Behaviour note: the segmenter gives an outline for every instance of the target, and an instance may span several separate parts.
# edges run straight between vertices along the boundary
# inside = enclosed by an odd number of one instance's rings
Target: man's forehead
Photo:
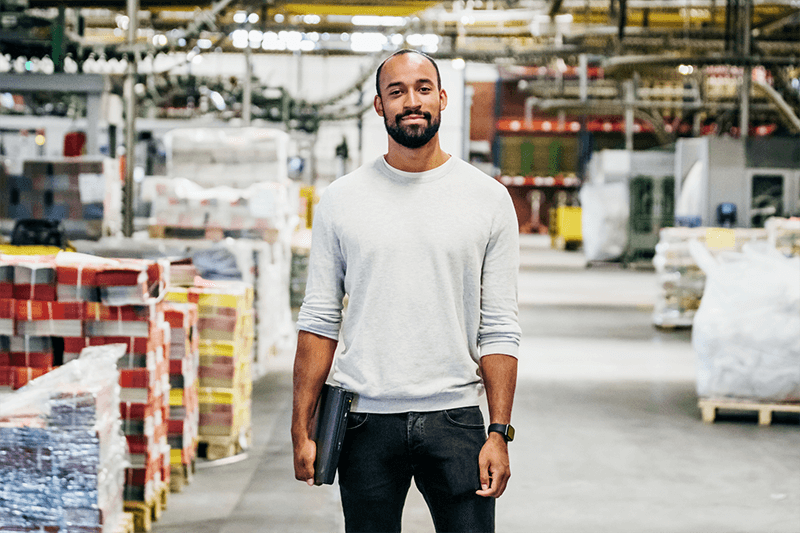
[[[381,71],[381,86],[387,86],[390,84],[399,82],[400,79],[404,79],[404,81],[413,80],[413,83],[425,82],[434,83],[437,78],[435,68],[428,59],[418,54],[407,53],[391,57],[385,62]]]

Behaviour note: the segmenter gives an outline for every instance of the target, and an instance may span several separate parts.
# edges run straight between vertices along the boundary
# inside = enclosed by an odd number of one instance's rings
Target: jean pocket
[[[360,428],[365,425],[369,417],[369,413],[354,413],[350,412],[348,416],[347,423],[347,431],[354,430]]]
[[[447,421],[454,426],[465,429],[484,430],[484,419],[479,407],[464,407],[466,408],[461,408],[446,410],[444,412]]]

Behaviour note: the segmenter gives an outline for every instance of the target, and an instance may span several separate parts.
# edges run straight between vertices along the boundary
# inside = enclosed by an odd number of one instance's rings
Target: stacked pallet
[[[171,490],[178,493],[190,480],[193,472],[197,452],[199,417],[198,390],[199,343],[197,326],[198,322],[197,304],[192,303],[167,303],[164,308],[165,318],[171,329],[171,342],[169,348],[169,369],[170,383],[168,429],[168,439],[170,447]]]
[[[800,413],[800,292],[800,257],[787,257],[767,243],[746,248],[744,252],[714,255],[704,246],[694,241],[690,246],[691,254],[707,275],[707,282],[702,302],[694,321],[692,343],[697,355],[697,389],[704,420],[712,422],[719,410],[731,410],[757,412],[760,424],[769,424],[775,412]]]
[[[253,299],[254,295],[252,287],[242,282],[201,282],[203,286],[170,289],[167,295],[169,301],[196,303],[198,307],[199,375],[199,454],[212,460],[233,455],[250,444],[251,436],[251,400],[252,382],[251,363],[254,335]]]
[[[23,162],[22,175],[8,176],[5,194],[0,197],[0,212],[10,219],[42,219],[62,221],[68,238],[86,238],[97,239],[102,235],[103,223],[106,222],[106,229],[116,228],[115,214],[106,212],[109,206],[104,206],[104,202],[114,194],[106,195],[119,185],[119,163],[114,159],[81,157],[74,158],[37,159]]]
[[[120,531],[130,531],[128,517],[124,515],[122,501],[125,443],[120,430],[116,361],[122,350],[121,346],[88,349],[80,360],[74,361],[34,381],[23,389],[9,395],[0,406],[0,485],[2,492],[0,503],[0,531],[27,532],[35,531],[89,533],[116,533]]]
[[[752,229],[738,228],[732,229],[699,227],[699,228],[676,227],[661,229],[655,256],[653,260],[660,289],[655,305],[653,316],[653,325],[664,328],[691,327],[702,298],[707,277],[689,252],[689,242],[696,241],[703,243],[715,254],[727,251],[740,251],[745,243],[767,240],[767,232],[762,229]]]
[[[170,474],[170,452],[167,440],[167,425],[169,401],[169,351],[171,329],[164,319],[163,304],[156,298],[164,292],[168,273],[163,262],[138,260],[106,260],[80,254],[60,253],[56,256],[22,257],[1,257],[0,264],[13,267],[12,298],[3,300],[0,307],[6,320],[0,321],[3,332],[12,334],[0,339],[0,387],[14,390],[36,376],[45,374],[55,367],[76,359],[85,347],[121,344],[125,346],[125,356],[119,359],[120,411],[131,458],[130,467],[126,469],[124,495],[127,507],[138,509],[137,526],[140,530],[144,512],[152,514],[156,503],[163,505]]]

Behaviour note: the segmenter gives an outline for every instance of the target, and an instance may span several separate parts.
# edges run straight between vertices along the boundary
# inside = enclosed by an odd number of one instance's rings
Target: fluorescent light
[[[259,15],[255,13],[251,13],[247,18],[247,21],[254,24],[258,22],[259,20]]]
[[[401,17],[393,16],[358,15],[357,15],[356,15],[351,18],[351,24],[358,26],[382,26],[386,27],[391,26],[404,26],[406,22],[405,18]]]
[[[422,40],[423,36],[420,34],[410,34],[406,39],[409,45],[414,46],[421,46],[422,44]]]
[[[383,50],[383,47],[388,41],[387,37],[381,33],[373,32],[368,32],[364,33],[360,32],[354,32],[351,37],[351,49],[356,52],[377,52]]]
[[[241,24],[242,23],[246,22],[248,16],[246,12],[242,11],[239,11],[234,14],[233,18],[234,22]]]

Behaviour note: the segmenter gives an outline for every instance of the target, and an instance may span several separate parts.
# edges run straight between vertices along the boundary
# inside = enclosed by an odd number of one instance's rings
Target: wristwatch
[[[506,442],[510,442],[514,440],[515,434],[515,430],[513,426],[508,424],[491,423],[488,427],[488,432],[496,432],[502,434]]]

